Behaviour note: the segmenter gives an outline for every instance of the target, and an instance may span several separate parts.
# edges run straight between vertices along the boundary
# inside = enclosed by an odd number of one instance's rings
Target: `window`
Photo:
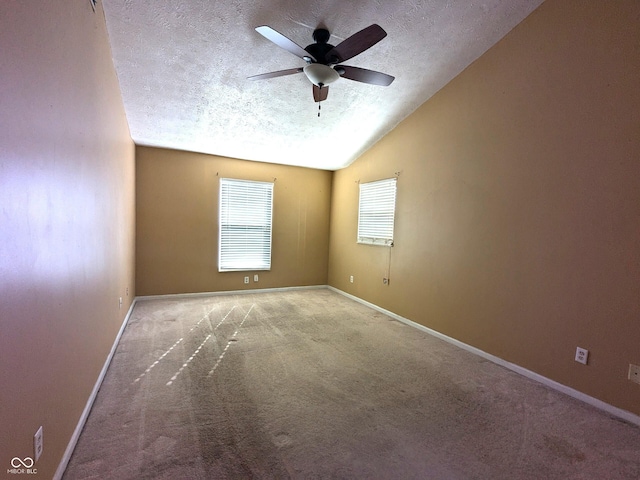
[[[392,178],[374,182],[359,184],[359,208],[357,242],[367,244],[393,246],[393,238],[396,192],[396,178]]]
[[[270,270],[271,262],[272,214],[273,183],[220,178],[219,249],[219,271],[265,270]]]

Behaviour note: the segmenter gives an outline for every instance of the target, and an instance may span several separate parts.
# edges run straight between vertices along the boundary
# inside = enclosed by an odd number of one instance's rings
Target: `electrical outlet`
[[[629,364],[628,379],[633,382],[636,383],[640,384],[640,366],[632,364]]]
[[[244,279],[244,284],[249,284],[249,276],[245,276]]]
[[[119,297],[119,308],[121,308],[123,304],[123,300],[122,297]]]
[[[350,283],[353,283],[354,282],[354,278],[353,275],[351,275],[349,281],[350,279]]]
[[[575,360],[576,362],[581,363],[586,365],[587,364],[589,351],[583,348],[579,347],[576,348]]]
[[[129,294],[129,289],[127,286],[126,291],[126,295],[128,298]]]
[[[41,425],[34,436],[33,444],[34,448],[34,462],[37,462],[41,455],[43,451],[43,428]]]
[[[258,274],[254,274],[254,282],[258,282],[259,281],[259,277]]]

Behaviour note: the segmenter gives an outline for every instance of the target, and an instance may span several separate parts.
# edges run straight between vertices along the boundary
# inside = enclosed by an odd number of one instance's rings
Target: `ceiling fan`
[[[313,33],[313,38],[315,42],[303,48],[285,36],[268,26],[258,26],[256,31],[280,47],[301,58],[307,63],[306,67],[301,67],[271,72],[248,77],[251,80],[260,80],[304,72],[313,85],[313,97],[315,102],[325,101],[328,95],[329,84],[337,80],[341,77],[356,81],[374,85],[387,86],[393,83],[394,77],[377,71],[341,64],[365,51],[386,37],[387,33],[378,24],[373,24],[347,38],[336,46],[329,44],[330,32],[324,28],[317,28]]]

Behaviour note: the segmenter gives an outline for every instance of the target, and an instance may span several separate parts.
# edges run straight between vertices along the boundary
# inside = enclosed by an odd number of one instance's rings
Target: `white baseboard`
[[[403,317],[334,287],[328,286],[329,289],[380,312],[399,321],[429,334],[499,365],[526,377],[597,408],[626,421],[633,424],[640,426],[640,416],[614,406],[574,389],[512,363],[448,336]]]
[[[299,286],[255,289],[251,289],[227,291],[205,292],[174,294],[151,295],[147,296],[139,296],[135,299],[139,301],[165,299],[175,300],[202,297],[249,294],[262,293],[267,293],[314,289],[325,289],[329,287],[326,285],[312,285],[308,286]]]
[[[137,300],[137,298],[134,298],[114,341],[110,352],[105,362],[83,411],[69,443],[67,447],[60,463],[53,477],[54,480],[61,480],[78,441],[102,383],[115,352],[121,337],[128,322]]]

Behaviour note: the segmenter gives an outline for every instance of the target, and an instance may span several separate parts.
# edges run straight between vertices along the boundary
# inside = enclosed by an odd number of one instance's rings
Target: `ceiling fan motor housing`
[[[332,55],[331,57],[327,58],[327,54],[335,47],[331,44],[327,43],[330,37],[330,31],[320,28],[314,31],[313,38],[316,42],[307,46],[304,50],[311,54],[313,58],[315,58],[318,63],[325,65],[333,63],[338,63],[338,58]]]

